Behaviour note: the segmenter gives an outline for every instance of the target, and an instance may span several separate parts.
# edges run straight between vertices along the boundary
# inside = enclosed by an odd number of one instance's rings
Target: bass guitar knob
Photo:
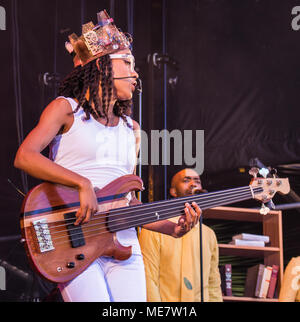
[[[76,257],[77,260],[84,260],[85,258],[84,254],[78,254]]]
[[[71,269],[75,267],[75,263],[73,262],[68,262],[67,264],[67,268]]]

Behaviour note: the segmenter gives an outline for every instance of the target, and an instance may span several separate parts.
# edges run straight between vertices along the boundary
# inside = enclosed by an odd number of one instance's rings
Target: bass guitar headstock
[[[272,199],[277,192],[283,194],[287,194],[290,190],[290,186],[288,178],[277,178],[277,172],[275,169],[265,168],[260,169],[256,168],[250,168],[249,174],[253,176],[253,178],[250,184],[253,194],[253,198],[257,200],[262,202],[261,214],[266,214],[271,210],[264,204],[269,203],[273,209],[275,208]]]

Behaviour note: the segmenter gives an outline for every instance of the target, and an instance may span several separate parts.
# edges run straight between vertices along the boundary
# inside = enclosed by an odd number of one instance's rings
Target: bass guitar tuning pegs
[[[263,215],[267,215],[269,213],[270,209],[268,207],[267,208],[263,202],[260,210],[260,214]]]
[[[249,170],[249,174],[255,178],[257,178],[257,174],[259,173],[259,169],[255,167],[253,167]]]
[[[270,171],[266,168],[262,168],[259,170],[259,174],[266,179]]]
[[[277,178],[277,170],[274,168],[269,167],[268,170],[269,168],[270,173],[273,178]]]

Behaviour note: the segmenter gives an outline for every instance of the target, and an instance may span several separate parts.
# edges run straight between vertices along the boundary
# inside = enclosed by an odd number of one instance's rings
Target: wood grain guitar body
[[[34,269],[49,281],[59,283],[66,282],[74,278],[87,268],[98,256],[112,256],[117,259],[122,260],[128,259],[131,255],[131,246],[125,247],[120,244],[115,236],[121,223],[114,224],[114,218],[109,219],[109,214],[112,209],[127,207],[128,203],[127,195],[132,191],[142,189],[142,180],[133,174],[119,178],[100,190],[95,190],[99,205],[99,212],[87,223],[74,227],[75,216],[80,204],[77,190],[60,185],[49,183],[43,183],[32,189],[24,200],[21,215],[21,228],[27,254]],[[135,198],[131,204],[139,203]]]

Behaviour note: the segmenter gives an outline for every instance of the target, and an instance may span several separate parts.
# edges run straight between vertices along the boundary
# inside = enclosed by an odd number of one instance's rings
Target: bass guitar
[[[136,175],[126,175],[115,180],[103,188],[96,190],[96,194],[99,206],[99,210],[88,222],[81,225],[73,225],[76,219],[75,215],[80,205],[77,190],[62,185],[45,182],[32,189],[26,196],[23,202],[20,221],[23,240],[29,260],[35,270],[42,276],[51,282],[63,283],[71,280],[81,273],[99,256],[112,256],[116,259],[121,260],[128,259],[131,255],[131,246],[127,247],[121,245],[116,238],[116,232],[122,230],[143,225],[149,223],[174,217],[184,214],[185,203],[196,201],[202,210],[254,198],[264,203],[270,200],[277,191],[283,194],[289,193],[289,184],[288,179],[272,178],[253,178],[249,186],[242,187],[161,201],[142,204],[134,196],[129,205],[127,195],[134,191],[144,190],[142,180]]]

